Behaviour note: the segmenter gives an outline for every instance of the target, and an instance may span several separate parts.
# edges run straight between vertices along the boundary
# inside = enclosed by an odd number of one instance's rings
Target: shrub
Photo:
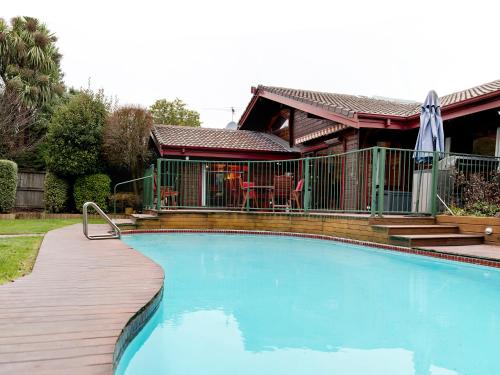
[[[16,202],[17,174],[17,164],[12,161],[8,160],[0,160],[0,212],[8,212],[13,209]]]
[[[462,173],[458,173],[456,180],[458,190],[462,192],[463,206],[463,210],[455,214],[463,215],[486,216],[495,216],[496,212],[500,212],[500,174],[495,171],[488,174],[482,173],[474,173],[466,176]]]
[[[108,106],[102,93],[95,94],[85,91],[72,96],[68,102],[57,107],[48,128],[47,141],[46,162],[49,170],[61,176],[77,176],[96,172],[101,169],[100,157],[102,134]]]
[[[54,174],[50,172],[46,174],[44,186],[44,195],[45,209],[49,212],[57,213],[59,212],[63,212],[67,207],[68,200],[69,196],[69,183],[65,180],[59,177]]]
[[[107,201],[110,194],[111,179],[106,174],[96,174],[92,175],[78,177],[74,185],[74,199],[77,210],[81,212],[83,204],[88,201],[92,201],[94,202],[105,211],[107,210]]]
[[[0,212],[6,212],[11,211],[15,204],[16,195],[17,179],[17,164],[11,161],[7,160],[0,160]]]

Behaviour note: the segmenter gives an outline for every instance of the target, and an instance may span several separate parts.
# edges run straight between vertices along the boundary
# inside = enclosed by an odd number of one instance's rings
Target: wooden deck
[[[91,375],[112,374],[115,345],[123,329],[132,317],[161,291],[163,283],[163,271],[158,265],[118,240],[89,241],[83,236],[81,224],[48,232],[44,239],[33,272],[29,275],[12,283],[0,286],[0,374],[86,374]],[[102,230],[103,225],[91,225],[91,231]]]

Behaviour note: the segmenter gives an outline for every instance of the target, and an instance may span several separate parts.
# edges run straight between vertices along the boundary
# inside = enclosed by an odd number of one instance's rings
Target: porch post
[[[386,152],[386,148],[380,148],[379,158],[378,173],[379,171],[378,178],[378,215],[383,217],[384,209],[384,200],[385,178],[385,172]]]
[[[372,148],[372,162],[371,185],[371,203],[370,212],[372,217],[376,216],[377,208],[377,185],[378,175],[379,153],[379,148],[380,147],[376,146]]]
[[[161,160],[160,157],[157,161],[157,170],[156,183],[157,203],[157,210],[160,211],[161,207]],[[153,183],[154,185],[154,180]]]
[[[303,161],[304,165],[303,164],[304,174],[304,212],[308,212],[310,203],[310,179],[309,162],[310,158],[306,157]]]

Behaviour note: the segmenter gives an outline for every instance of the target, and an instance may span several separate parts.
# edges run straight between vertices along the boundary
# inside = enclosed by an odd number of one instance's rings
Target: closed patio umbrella
[[[436,151],[441,153],[444,152],[444,138],[443,123],[441,115],[441,111],[439,98],[437,94],[433,89],[428,94],[424,102],[421,107],[420,122],[420,127],[415,147],[415,151],[413,157],[419,165],[419,181],[417,187],[416,211],[419,211],[420,203],[420,195],[423,166],[422,164],[427,163],[432,159],[432,153]]]
[[[421,108],[420,121],[420,127],[416,143],[414,157],[417,162],[422,162],[427,160],[430,156],[429,152],[444,152],[444,138],[443,123],[441,115],[441,111],[439,98],[434,90],[431,90],[428,94]]]

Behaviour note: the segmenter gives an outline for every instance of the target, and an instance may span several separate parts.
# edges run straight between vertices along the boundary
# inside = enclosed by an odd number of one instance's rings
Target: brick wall
[[[368,217],[357,217],[327,215],[283,214],[272,214],[237,212],[188,212],[179,210],[160,214],[159,218],[141,220],[137,219],[138,229],[222,229],[245,230],[257,230],[282,232],[320,234],[380,243],[388,243],[387,233],[373,230]]]

